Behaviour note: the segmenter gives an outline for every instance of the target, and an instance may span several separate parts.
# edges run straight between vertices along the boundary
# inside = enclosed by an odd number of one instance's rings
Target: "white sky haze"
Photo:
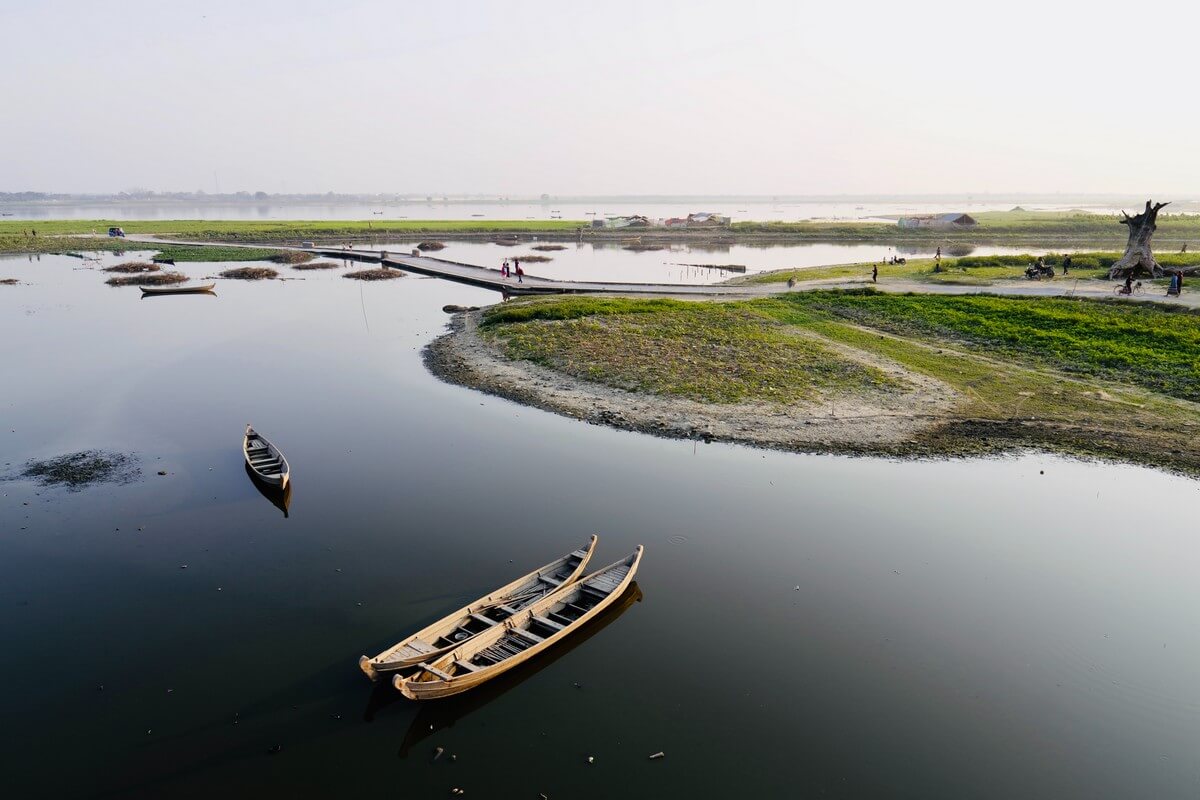
[[[0,191],[108,192],[131,188],[222,191],[555,194],[770,194],[1036,192],[1164,194],[1200,193],[1195,37],[1200,17],[1196,3],[1006,3],[607,2],[603,3],[479,2],[10,2],[0,5],[0,83],[5,111],[0,129]]]

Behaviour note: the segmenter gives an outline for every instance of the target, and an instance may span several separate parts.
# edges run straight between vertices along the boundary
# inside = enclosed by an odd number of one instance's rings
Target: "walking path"
[[[317,256],[371,263],[501,292],[505,296],[544,294],[581,294],[648,295],[682,297],[719,297],[740,298],[777,295],[789,292],[870,286],[883,292],[961,295],[976,294],[1053,297],[1114,298],[1114,284],[1083,280],[1001,282],[984,286],[944,284],[889,279],[877,284],[862,280],[831,279],[801,282],[790,290],[785,283],[744,283],[704,285],[557,280],[525,274],[521,283],[515,277],[503,278],[498,270],[431,257],[415,249],[406,254],[395,251],[322,247],[301,248],[267,244],[242,244],[170,240],[147,236],[129,236],[128,241],[162,245],[270,248],[310,253]],[[1123,299],[1164,303],[1200,308],[1200,294],[1186,288],[1182,297],[1166,297],[1160,287],[1152,286],[1146,293]]]

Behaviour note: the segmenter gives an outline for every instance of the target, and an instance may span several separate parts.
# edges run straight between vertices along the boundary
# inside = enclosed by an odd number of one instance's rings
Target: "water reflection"
[[[602,613],[559,644],[532,660],[486,683],[474,690],[434,702],[421,702],[398,751],[399,758],[406,758],[413,747],[436,732],[452,726],[464,717],[486,706],[499,697],[531,678],[583,644],[615,621],[644,596],[636,580],[618,600]],[[399,701],[411,706],[389,682],[377,685],[371,695],[364,713],[364,720],[370,722],[378,712]]]
[[[251,482],[261,495],[283,512],[284,519],[289,517],[289,507],[292,495],[292,484],[290,480],[282,490],[277,486],[266,483],[258,478],[248,464],[243,463],[244,469]]]

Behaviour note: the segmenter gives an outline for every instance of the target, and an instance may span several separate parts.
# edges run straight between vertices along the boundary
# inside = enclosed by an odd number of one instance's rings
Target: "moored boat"
[[[248,424],[246,428],[243,444],[244,455],[247,465],[251,470],[255,477],[271,485],[286,489],[290,475],[290,467],[282,452],[269,441],[259,434]]]
[[[140,286],[139,287],[143,294],[152,296],[157,295],[192,294],[212,294],[215,287],[215,283],[192,286],[166,286],[162,287]]]
[[[581,628],[619,598],[633,580],[644,551],[640,545],[629,556],[553,592],[510,619],[503,625],[490,628],[437,659],[420,662],[416,672],[408,676],[394,675],[393,684],[404,696],[414,700],[440,699],[469,690],[529,660]]]
[[[482,633],[504,626],[506,621],[551,593],[571,584],[582,574],[594,552],[598,538],[593,534],[583,546],[497,589],[413,634],[372,658],[361,656],[358,664],[365,674],[374,681],[383,673],[393,673],[411,669],[422,663],[442,656]]]

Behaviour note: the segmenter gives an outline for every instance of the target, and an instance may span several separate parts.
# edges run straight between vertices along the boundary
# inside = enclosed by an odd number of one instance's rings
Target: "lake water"
[[[13,219],[102,219],[131,220],[208,219],[217,220],[400,220],[545,220],[549,219],[584,220],[636,214],[662,219],[703,212],[718,213],[739,221],[870,220],[906,215],[954,212],[972,213],[1009,210],[1018,204],[1027,210],[1065,211],[1076,208],[1091,213],[1117,214],[1121,207],[1110,203],[1064,198],[1059,202],[1032,202],[1016,199],[852,199],[771,199],[685,198],[674,200],[626,198],[597,198],[593,200],[528,202],[483,199],[440,201],[411,200],[374,203],[273,201],[232,203],[209,203],[152,201],[97,203],[2,203],[0,208]],[[1176,202],[1173,213],[1196,213],[1200,207],[1195,201]],[[1125,210],[1136,210],[1138,202]]]
[[[1034,454],[1009,459],[911,462],[797,455],[655,438],[583,424],[441,383],[425,372],[419,351],[444,328],[443,303],[491,303],[486,291],[415,277],[366,286],[331,273],[287,273],[304,281],[220,282],[217,295],[142,299],[71,257],[0,259],[0,276],[24,282],[0,288],[2,467],[11,478],[26,461],[91,448],[136,453],[141,479],[68,491],[13,478],[0,484],[0,665],[6,742],[0,761],[7,797],[445,797],[458,786],[471,798],[982,797],[1195,798],[1200,784],[1200,637],[1195,606],[1200,483],[1135,467],[1080,463]],[[355,660],[599,533],[598,566],[645,545],[637,598],[582,637],[493,686],[422,707],[364,679]],[[239,442],[248,421],[287,451],[294,483],[288,517],[261,495],[244,472]],[[180,267],[199,278],[224,268],[205,264]]]

